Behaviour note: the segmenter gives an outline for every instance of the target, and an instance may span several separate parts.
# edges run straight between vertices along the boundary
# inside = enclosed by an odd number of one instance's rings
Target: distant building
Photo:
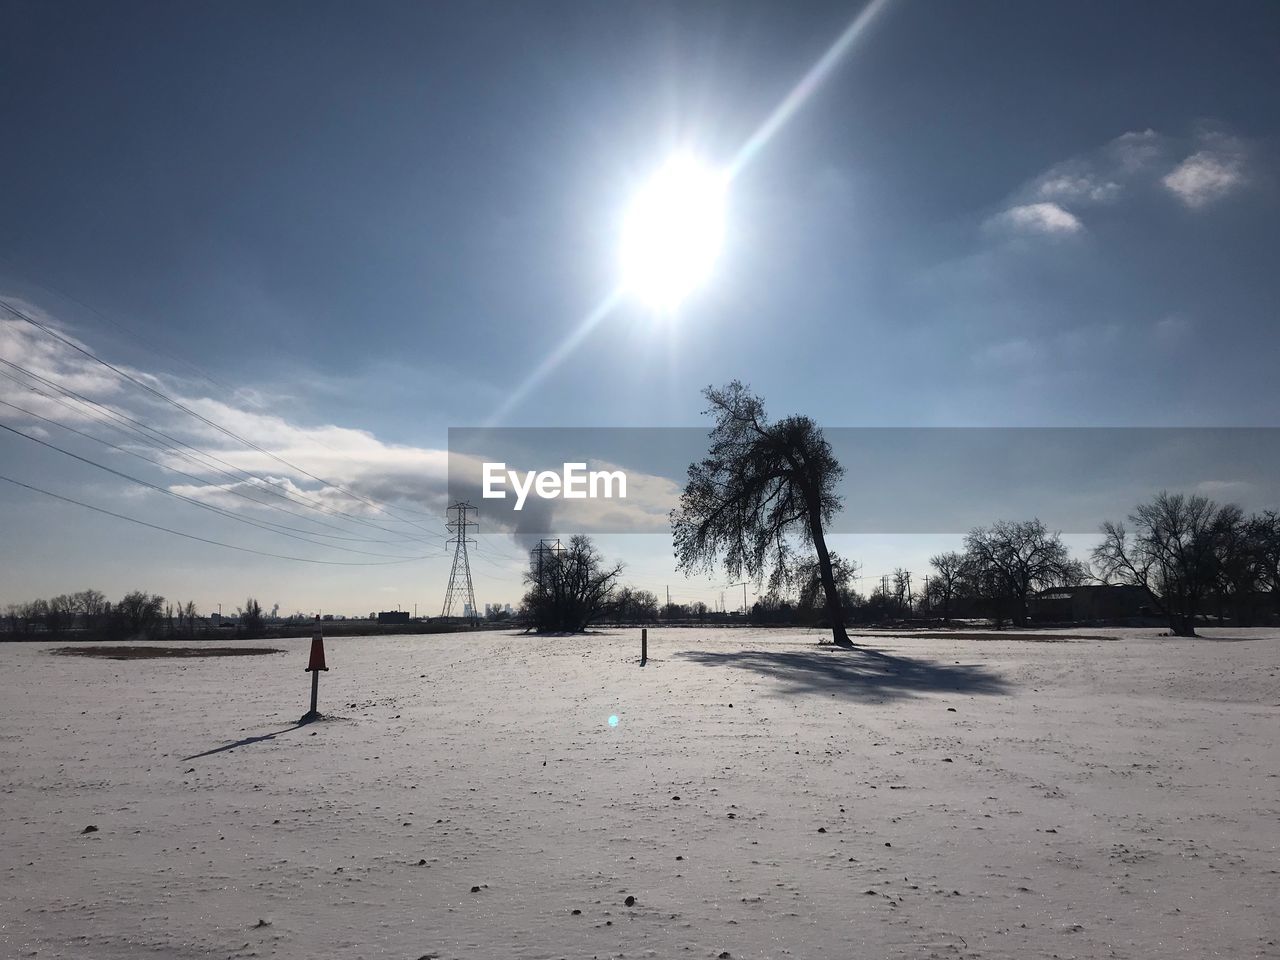
[[[1156,616],[1157,612],[1151,597],[1143,587],[1131,585],[1095,585],[1088,585],[1047,589],[1029,599],[1029,610],[1032,620],[1044,622],[1079,622],[1103,620],[1115,620]]]
[[[410,621],[410,614],[406,611],[384,611],[377,614],[377,623],[381,625],[390,624],[408,624]]]

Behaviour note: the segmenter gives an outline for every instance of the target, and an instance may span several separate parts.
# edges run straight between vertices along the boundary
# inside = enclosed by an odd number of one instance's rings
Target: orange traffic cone
[[[325,657],[322,634],[316,633],[313,637],[311,646],[309,663],[304,672],[321,671],[328,671],[325,661]]]

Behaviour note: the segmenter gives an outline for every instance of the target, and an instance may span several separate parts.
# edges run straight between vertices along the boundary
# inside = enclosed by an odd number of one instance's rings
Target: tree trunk
[[[820,573],[826,599],[826,608],[832,631],[834,644],[843,647],[854,647],[845,629],[842,605],[835,582],[833,571],[823,532],[820,507],[814,496],[809,496],[810,528],[819,563]]]

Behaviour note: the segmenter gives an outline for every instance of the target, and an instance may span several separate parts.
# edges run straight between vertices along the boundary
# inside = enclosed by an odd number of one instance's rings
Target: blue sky
[[[481,424],[617,283],[619,223],[634,188],[677,148],[726,164],[861,10],[856,4],[85,4],[4,2],[0,110],[9,134],[0,181],[0,293],[80,343],[325,479],[431,513],[447,427]],[[1277,146],[1280,13],[1272,3],[931,3],[889,0],[808,99],[736,176],[728,197],[725,242],[713,278],[669,321],[624,301],[503,422],[514,425],[697,425],[701,386],[742,377],[780,414],[805,411],[828,425],[1275,425]],[[0,489],[4,601],[97,585],[115,594],[136,585],[208,607],[252,593],[287,610],[439,604],[446,560],[367,568],[315,567],[201,546],[10,488]],[[271,552],[309,549],[145,491],[10,434],[0,438],[5,475],[155,522]],[[0,356],[70,383],[311,496],[339,495],[129,389],[19,320],[1,330]],[[167,487],[184,481],[3,407],[2,421]],[[494,536],[476,570],[480,599],[516,600],[514,544]],[[646,586],[676,585],[661,537],[610,542]],[[853,538],[839,546],[866,566],[918,565],[937,544]],[[0,398],[34,409],[30,392],[0,380]]]

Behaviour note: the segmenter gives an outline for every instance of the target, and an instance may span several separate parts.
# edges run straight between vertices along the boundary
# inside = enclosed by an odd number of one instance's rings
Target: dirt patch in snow
[[[283,653],[283,649],[264,647],[183,647],[134,645],[130,646],[69,646],[49,650],[51,654],[123,660],[177,658],[256,656]]]

